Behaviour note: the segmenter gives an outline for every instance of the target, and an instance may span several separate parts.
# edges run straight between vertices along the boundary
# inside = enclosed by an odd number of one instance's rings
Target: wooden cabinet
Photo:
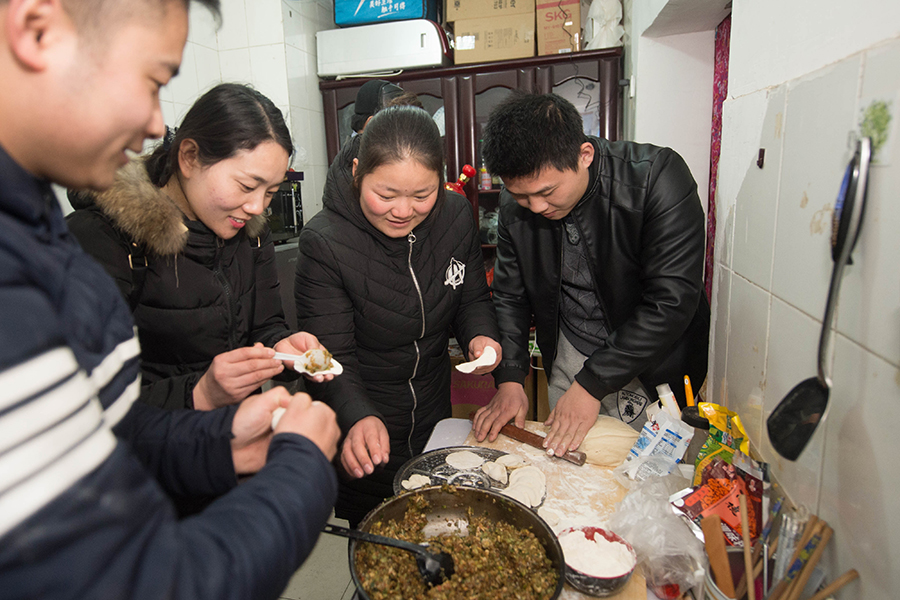
[[[620,88],[622,52],[620,48],[608,49],[507,61],[408,71],[382,78],[396,83],[406,90],[416,93],[429,113],[443,115],[448,180],[456,180],[464,164],[471,164],[478,170],[481,163],[480,144],[482,129],[493,107],[513,90],[556,93],[570,100],[582,114],[586,132],[612,140],[618,140],[621,132],[621,93]],[[332,161],[340,146],[350,133],[349,122],[358,89],[367,79],[321,80],[319,85],[323,98],[328,162]],[[473,214],[478,220],[480,207],[487,211],[496,209],[499,190],[478,191],[479,178],[477,174],[467,185],[466,192],[473,205]]]

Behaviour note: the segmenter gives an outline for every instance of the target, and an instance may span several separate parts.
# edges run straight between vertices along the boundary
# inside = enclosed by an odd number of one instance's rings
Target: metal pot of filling
[[[398,598],[406,600],[465,600],[480,599],[555,600],[561,595],[565,579],[565,563],[559,542],[550,527],[532,511],[520,503],[496,492],[465,487],[439,486],[421,489],[389,499],[369,513],[359,526],[360,530],[418,543],[427,542],[429,551],[450,553],[454,560],[455,574],[442,584],[429,588],[422,580],[412,554],[403,550],[352,540],[349,544],[350,571],[359,597],[365,600],[384,600]]]

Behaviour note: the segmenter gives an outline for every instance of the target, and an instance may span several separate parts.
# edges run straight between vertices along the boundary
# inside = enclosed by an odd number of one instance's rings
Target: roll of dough
[[[586,462],[603,467],[616,467],[622,463],[640,434],[630,426],[615,418],[604,415],[599,415],[595,423],[588,432],[579,449],[586,454]]]

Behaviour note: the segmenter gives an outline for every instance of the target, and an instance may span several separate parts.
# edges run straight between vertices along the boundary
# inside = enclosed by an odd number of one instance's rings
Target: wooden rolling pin
[[[543,446],[544,438],[536,434],[520,428],[510,422],[500,430],[500,433],[518,441],[539,449],[546,451]],[[567,451],[564,455],[560,456],[552,455],[559,458],[580,466],[584,465],[586,458],[585,452],[576,451]]]
[[[543,447],[544,438],[534,433],[518,427],[512,423],[508,423],[502,427],[499,433],[503,434],[515,440],[545,451],[548,450]],[[551,455],[567,461],[579,466],[583,466],[586,460],[586,456],[584,452],[576,451],[568,451],[562,456]],[[474,412],[468,416],[470,420],[474,420]]]

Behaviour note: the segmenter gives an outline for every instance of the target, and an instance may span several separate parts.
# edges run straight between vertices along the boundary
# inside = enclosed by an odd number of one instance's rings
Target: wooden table
[[[624,497],[626,490],[613,478],[612,469],[586,464],[580,467],[566,461],[550,457],[544,452],[502,435],[494,443],[476,442],[471,431],[463,444],[470,446],[481,446],[519,455],[542,470],[546,477],[547,493],[540,511],[549,513],[548,523],[557,534],[568,527],[587,525],[604,527],[610,515],[614,512],[616,503]],[[646,582],[638,568],[623,591],[613,597],[619,600],[647,600]],[[590,600],[590,596],[580,593],[567,583],[560,597],[561,600]],[[540,422],[527,421],[525,429],[542,434],[547,430]]]

